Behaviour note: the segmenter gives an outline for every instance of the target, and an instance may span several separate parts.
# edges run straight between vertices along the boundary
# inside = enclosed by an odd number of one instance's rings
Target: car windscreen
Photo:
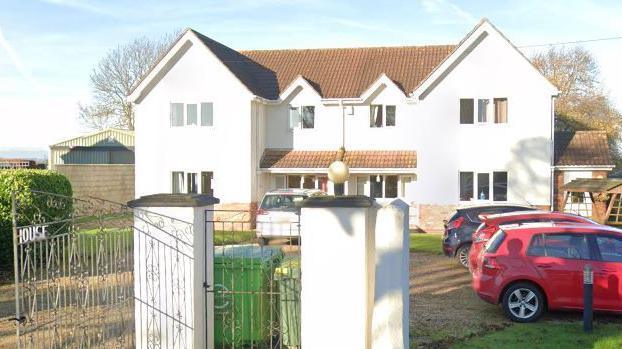
[[[291,195],[277,194],[275,195],[266,195],[261,203],[260,208],[264,210],[281,211],[295,211],[296,209],[295,203],[303,200],[307,197],[303,195]]]

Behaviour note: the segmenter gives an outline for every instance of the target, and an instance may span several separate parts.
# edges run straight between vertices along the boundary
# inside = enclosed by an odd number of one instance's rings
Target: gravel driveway
[[[419,253],[412,253],[410,267],[410,288],[411,342],[415,348],[443,348],[453,341],[487,332],[492,329],[500,329],[510,324],[503,315],[499,307],[481,301],[471,289],[471,276],[467,270],[457,265],[454,260],[438,255]]]

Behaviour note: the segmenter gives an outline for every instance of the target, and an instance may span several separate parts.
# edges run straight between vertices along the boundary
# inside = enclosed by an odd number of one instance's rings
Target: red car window
[[[590,259],[589,248],[585,236],[580,234],[540,234],[533,237],[528,250],[528,254],[532,256],[543,256],[567,259],[580,259],[585,260]]]
[[[600,235],[596,237],[596,241],[599,249],[602,260],[608,262],[622,262],[622,238],[618,237],[610,236],[604,236]]]

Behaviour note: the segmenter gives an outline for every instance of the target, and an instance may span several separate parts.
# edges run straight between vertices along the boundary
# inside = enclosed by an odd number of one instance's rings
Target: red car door
[[[618,311],[622,311],[622,236],[600,234],[595,236],[595,242],[597,247],[599,260],[593,263],[594,277],[594,308],[599,310]]]
[[[536,235],[530,246],[528,253],[530,261],[542,279],[548,296],[549,308],[582,308],[582,290],[583,268],[589,262],[590,256],[588,245],[585,236],[581,234],[559,233]]]

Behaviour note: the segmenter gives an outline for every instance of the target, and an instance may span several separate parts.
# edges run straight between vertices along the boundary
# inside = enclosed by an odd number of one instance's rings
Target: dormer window
[[[395,126],[396,122],[396,109],[395,105],[370,105],[370,128],[378,128],[382,127]]]
[[[289,111],[289,127],[291,130],[299,128],[306,129],[314,129],[315,110],[315,106],[304,106],[298,107],[290,106]]]

